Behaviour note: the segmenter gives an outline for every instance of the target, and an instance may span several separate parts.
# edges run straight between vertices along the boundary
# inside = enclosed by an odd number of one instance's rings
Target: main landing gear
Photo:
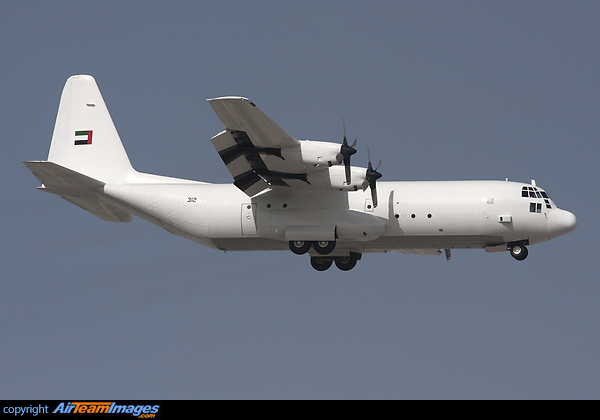
[[[316,252],[321,255],[328,255],[334,250],[336,245],[336,240],[332,241],[290,241],[289,244],[290,250],[294,253],[298,255],[302,255],[306,253],[313,247]]]
[[[321,256],[311,257],[310,261],[311,265],[315,270],[320,271],[326,271],[335,263],[336,267],[343,271],[348,271],[352,269],[356,266],[358,260],[360,260],[363,254],[355,253],[350,253],[350,255],[341,257],[319,257]]]
[[[336,246],[336,241],[290,241],[289,244],[290,250],[297,255],[302,255],[308,253],[312,247],[319,256],[312,256],[310,260],[311,266],[318,271],[326,271],[335,263],[338,269],[344,271],[348,271],[354,268],[363,255],[359,253],[351,253],[346,256],[329,256]]]
[[[310,247],[313,247],[316,253],[321,255],[325,255],[330,254],[335,248],[335,241],[318,241],[314,242],[308,241],[290,241],[290,249],[294,254],[301,255],[305,254],[310,251]]]

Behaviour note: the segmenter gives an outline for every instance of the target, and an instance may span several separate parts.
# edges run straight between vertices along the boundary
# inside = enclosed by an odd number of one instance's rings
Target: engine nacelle
[[[332,166],[313,173],[309,173],[307,178],[310,184],[324,188],[340,190],[350,190],[355,191],[363,188],[366,180],[366,168],[356,167],[351,167],[351,183],[347,184],[346,180],[345,167],[343,166]]]
[[[317,141],[304,140],[299,141],[302,160],[308,166],[329,166],[341,164],[344,157],[340,154],[341,145],[336,143]]]

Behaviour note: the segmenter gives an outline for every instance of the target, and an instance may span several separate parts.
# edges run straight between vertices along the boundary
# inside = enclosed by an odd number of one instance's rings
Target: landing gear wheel
[[[311,265],[315,270],[320,271],[325,271],[330,268],[333,262],[334,261],[330,260],[320,257],[311,257],[310,261]]]
[[[515,245],[510,249],[510,253],[512,257],[519,261],[522,261],[526,259],[528,255],[528,250],[525,246],[521,245]]]
[[[289,244],[290,250],[294,253],[298,255],[302,255],[306,253],[310,250],[312,243],[308,241],[290,241]]]
[[[329,254],[334,250],[336,246],[336,242],[334,241],[318,241],[313,244],[314,249],[318,254],[325,255]]]
[[[349,257],[343,257],[335,261],[337,268],[343,271],[348,271],[352,269],[356,266],[357,262],[357,259],[351,256],[347,256]]]

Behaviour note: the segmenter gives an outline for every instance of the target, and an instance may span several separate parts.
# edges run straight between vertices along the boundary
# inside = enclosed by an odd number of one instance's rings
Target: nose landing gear
[[[526,259],[528,255],[528,249],[522,244],[516,244],[510,247],[510,253],[512,257],[519,261],[522,261]]]

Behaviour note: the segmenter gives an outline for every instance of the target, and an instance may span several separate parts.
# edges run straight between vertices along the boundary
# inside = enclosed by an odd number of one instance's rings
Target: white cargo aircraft
[[[207,246],[226,251],[253,250],[290,250],[296,254],[308,254],[315,270],[324,271],[334,263],[341,270],[351,270],[364,253],[399,251],[405,253],[439,255],[443,249],[448,260],[452,249],[482,248],[489,252],[508,251],[516,260],[524,260],[528,254],[526,246],[550,240],[576,229],[576,218],[572,213],[557,208],[545,191],[535,185],[505,181],[377,182],[381,175],[369,160],[367,168],[350,166],[350,160],[357,150],[344,138],[342,144],[307,140],[300,141],[289,134],[245,97],[226,97],[210,99],[210,104],[225,128],[211,140],[234,180],[234,184],[213,184],[141,173],[133,170],[93,76],[79,75],[68,79],[63,90],[47,161],[24,162],[43,185],[38,189],[55,194],[107,221],[128,222],[134,214],[169,231]]]

